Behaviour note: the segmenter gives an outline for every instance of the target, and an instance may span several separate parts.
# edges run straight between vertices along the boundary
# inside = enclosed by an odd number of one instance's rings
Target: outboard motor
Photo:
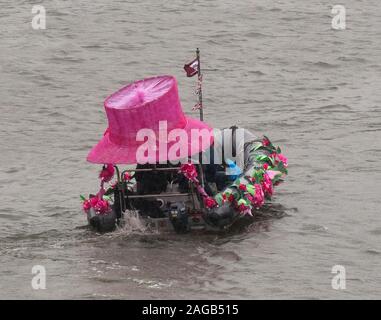
[[[168,216],[176,232],[181,233],[185,233],[189,231],[190,230],[188,222],[188,213],[185,204],[182,202],[176,202],[174,203],[170,203],[168,208],[167,211]]]

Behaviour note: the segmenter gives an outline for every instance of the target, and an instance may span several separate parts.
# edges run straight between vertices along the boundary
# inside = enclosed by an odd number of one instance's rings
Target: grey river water
[[[381,214],[380,210],[381,170],[381,5],[378,0],[348,1],[303,0],[122,1],[89,0],[45,1],[0,0],[0,298],[45,299],[141,298],[146,299],[182,298],[260,299],[287,298],[328,299],[381,298]],[[79,195],[97,191],[99,166],[87,163],[85,159],[89,150],[100,138],[107,124],[103,108],[105,97],[131,81],[153,75],[171,74],[177,77],[183,107],[189,115],[198,116],[191,109],[195,101],[195,78],[186,78],[181,66],[192,59],[195,47],[200,47],[204,72],[205,120],[215,127],[224,127],[236,124],[270,137],[289,158],[289,175],[285,183],[278,187],[271,206],[262,212],[266,219],[261,219],[246,230],[222,235],[204,235],[140,234],[120,231],[103,236],[87,230]],[[45,5],[47,17],[46,30],[34,30],[31,25],[33,4]],[[333,30],[331,9],[337,3],[346,7],[346,30]],[[33,265],[43,265],[46,269],[46,290],[33,290],[31,286]],[[331,285],[333,265],[343,265],[346,271],[346,290],[334,290]]]

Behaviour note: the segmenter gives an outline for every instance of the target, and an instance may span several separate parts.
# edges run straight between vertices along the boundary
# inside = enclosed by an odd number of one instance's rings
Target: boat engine
[[[184,233],[188,231],[189,231],[188,214],[186,207],[184,202],[176,202],[174,203],[170,203],[167,212],[169,219],[171,222],[175,231],[179,233]]]

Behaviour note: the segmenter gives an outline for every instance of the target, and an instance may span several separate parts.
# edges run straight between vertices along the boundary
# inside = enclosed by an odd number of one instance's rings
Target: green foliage
[[[107,189],[105,193],[106,196],[109,196],[113,194],[114,193],[114,189],[111,187]]]
[[[218,205],[222,205],[223,201],[223,198],[222,193],[218,193],[215,197],[215,199],[218,204]]]
[[[279,162],[277,165],[277,167],[273,169],[279,171],[285,174],[288,174],[288,170],[287,169],[284,165],[283,162]]]
[[[253,175],[253,179],[254,178],[256,183],[261,183],[261,182],[263,178],[264,171],[261,169],[257,170],[256,170]]]
[[[247,184],[246,187],[248,193],[252,195],[256,194],[255,193],[255,187],[251,184]]]
[[[103,200],[112,201],[112,198],[111,197],[107,195],[103,195]]]
[[[260,155],[258,155],[255,157],[257,161],[264,162],[268,161],[269,159],[270,158],[266,155],[262,154]]]

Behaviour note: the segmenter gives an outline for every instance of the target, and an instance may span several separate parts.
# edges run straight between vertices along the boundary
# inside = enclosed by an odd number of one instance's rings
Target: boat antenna
[[[196,50],[197,67],[198,83],[197,89],[198,99],[198,105],[200,121],[203,121],[203,111],[202,90],[202,77],[201,68],[200,55],[200,51],[198,47]],[[201,182],[201,186],[204,187],[204,174],[202,164],[202,153],[200,153],[199,156],[199,162],[200,162],[199,166]]]
[[[203,121],[203,110],[202,91],[202,76],[201,69],[200,56],[200,52],[199,48],[197,48],[196,53],[198,69],[198,86],[197,91],[198,95],[199,111],[200,120]]]

